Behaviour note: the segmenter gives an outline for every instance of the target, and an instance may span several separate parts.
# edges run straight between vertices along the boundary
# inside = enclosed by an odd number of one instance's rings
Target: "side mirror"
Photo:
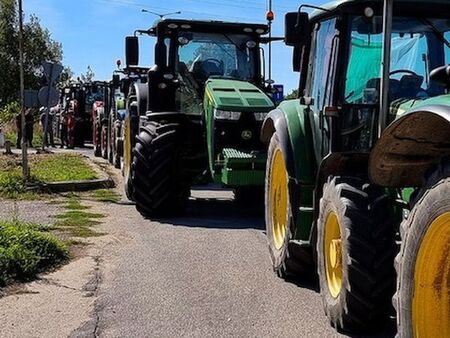
[[[120,85],[120,76],[118,74],[114,74],[112,78],[112,84],[114,88],[118,88]]]
[[[128,67],[129,65],[136,66],[139,64],[139,44],[138,37],[134,36],[127,36],[125,40],[125,44],[126,64]]]
[[[304,44],[305,37],[309,37],[310,31],[310,24],[308,14],[303,12],[290,12],[285,15],[285,44],[289,46],[295,46]]]
[[[441,86],[443,86],[450,89],[450,65],[446,65],[448,66],[443,66],[435,69],[431,71],[430,75],[430,79],[435,83]]]

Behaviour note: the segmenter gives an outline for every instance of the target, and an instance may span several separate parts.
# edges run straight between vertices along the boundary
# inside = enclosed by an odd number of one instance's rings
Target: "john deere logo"
[[[252,132],[249,130],[244,130],[241,134],[242,139],[246,140],[250,140],[252,137]]]

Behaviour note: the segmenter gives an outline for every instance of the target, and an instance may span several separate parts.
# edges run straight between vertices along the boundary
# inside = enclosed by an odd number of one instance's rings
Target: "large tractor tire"
[[[412,202],[414,206],[408,217],[401,225],[401,232],[402,242],[400,251],[395,261],[395,265],[398,277],[397,282],[397,291],[393,302],[397,312],[398,336],[402,338],[423,337],[450,337],[450,159],[447,159],[427,175],[425,184],[414,196]]]
[[[311,277],[313,262],[311,251],[293,242],[293,238],[294,224],[289,195],[288,178],[288,173],[286,167],[284,154],[280,145],[276,132],[272,137],[269,145],[265,181],[265,214],[266,232],[268,240],[269,250],[274,270],[280,278],[288,278],[304,276]]]
[[[109,115],[108,122],[108,160],[110,164],[114,164],[115,143],[114,130],[114,121],[112,111]]]
[[[97,157],[101,157],[102,153],[101,152],[101,130],[100,126],[97,125],[97,122],[94,127],[95,128],[95,132],[93,134],[94,140],[94,156]]]
[[[108,159],[108,130],[107,125],[102,125],[101,132],[101,154],[104,159]]]
[[[331,323],[338,331],[359,333],[382,330],[392,308],[391,300],[395,289],[395,281],[394,260],[397,250],[393,217],[389,199],[382,188],[373,186],[355,178],[331,177],[324,186],[317,226],[317,265],[321,292],[325,312]]]
[[[175,123],[167,124],[160,124],[152,121],[150,124],[142,128],[139,135],[136,138],[136,144],[133,150],[133,157],[131,173],[131,181],[133,189],[133,195],[137,210],[143,215],[147,217],[160,216],[172,216],[178,214],[184,210],[187,201],[190,195],[190,183],[186,178],[184,165],[180,145],[182,141],[180,130],[180,125]]]

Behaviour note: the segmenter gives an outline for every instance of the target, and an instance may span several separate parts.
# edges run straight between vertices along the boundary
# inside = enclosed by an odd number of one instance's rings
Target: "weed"
[[[10,221],[0,221],[0,285],[2,286],[14,280],[27,280],[32,278],[38,273],[48,268],[56,265],[64,261],[68,256],[68,252],[64,244],[52,235],[46,232],[49,228],[39,225],[23,222],[16,220]]]
[[[113,190],[109,189],[98,189],[100,190],[95,190],[91,195],[94,199],[101,202],[112,203],[116,203],[121,200],[119,199],[122,197]]]
[[[102,234],[93,231],[89,228],[101,223],[97,220],[104,217],[104,215],[98,213],[94,213],[83,211],[89,208],[89,207],[81,205],[80,201],[77,198],[71,197],[67,203],[66,207],[67,211],[61,214],[56,216],[58,220],[55,225],[57,227],[68,231],[74,236],[83,238],[88,237],[101,236]]]

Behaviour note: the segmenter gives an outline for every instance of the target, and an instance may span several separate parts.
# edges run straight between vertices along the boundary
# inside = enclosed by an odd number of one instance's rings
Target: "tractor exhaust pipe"
[[[383,39],[383,49],[382,53],[383,57],[382,64],[381,85],[380,108],[379,117],[378,136],[379,138],[386,127],[387,121],[387,117],[389,113],[389,95],[390,83],[389,79],[390,75],[391,43],[392,28],[393,12],[393,4],[394,0],[384,0],[383,25],[383,30],[384,34]]]

